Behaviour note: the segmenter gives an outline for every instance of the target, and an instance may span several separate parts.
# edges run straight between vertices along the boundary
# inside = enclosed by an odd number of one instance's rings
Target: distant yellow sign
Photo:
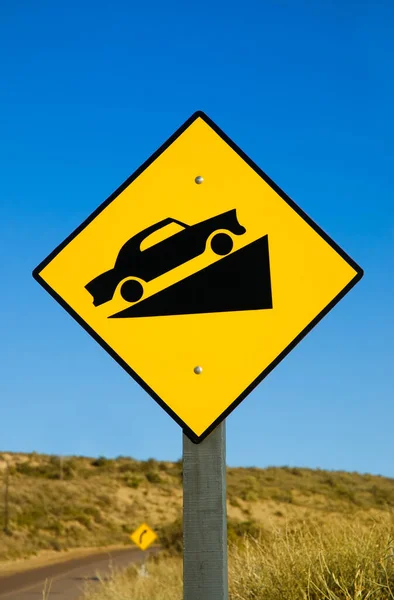
[[[362,276],[362,269],[339,247],[204,114],[195,114],[133,175],[34,270],[34,277],[180,425],[193,441],[200,442],[224,419],[354,285]]]
[[[155,533],[147,524],[144,523],[139,527],[131,534],[130,538],[141,550],[145,550],[157,539],[157,535]]]

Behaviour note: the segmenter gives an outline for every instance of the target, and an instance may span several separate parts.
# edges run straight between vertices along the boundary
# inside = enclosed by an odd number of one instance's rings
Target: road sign
[[[157,536],[155,533],[147,524],[143,523],[130,535],[131,540],[142,550],[146,550],[157,538]]]
[[[176,133],[35,269],[33,276],[74,318],[181,426],[192,441],[200,442],[229,414],[362,277],[362,269],[204,114],[198,111]]]

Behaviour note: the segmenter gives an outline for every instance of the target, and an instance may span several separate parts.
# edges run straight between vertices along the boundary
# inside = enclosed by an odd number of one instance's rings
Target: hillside
[[[64,457],[62,468],[59,457],[36,454],[17,454],[2,452],[0,456],[0,520],[2,524],[0,536],[0,560],[8,560],[33,554],[45,549],[58,551],[79,547],[89,547],[116,544],[130,544],[129,535],[142,521],[146,521],[164,536],[182,514],[182,461],[174,463],[153,460],[139,461],[126,457],[111,460],[103,458]],[[284,524],[288,526],[306,520],[317,523],[338,517],[352,521],[356,515],[358,520],[364,522],[386,518],[394,506],[394,480],[379,476],[284,467],[262,468],[227,468],[228,515],[231,536],[257,526],[268,531]],[[4,492],[7,463],[9,467],[9,533],[4,532]]]

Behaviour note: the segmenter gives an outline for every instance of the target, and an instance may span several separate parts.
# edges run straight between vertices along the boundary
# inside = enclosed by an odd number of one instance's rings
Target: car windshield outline
[[[148,227],[134,235],[124,243],[119,252],[113,268],[100,274],[84,286],[92,296],[94,306],[98,306],[111,300],[120,282],[126,279],[121,288],[121,297],[130,302],[137,302],[143,295],[144,289],[142,285],[204,253],[209,237],[214,234],[211,243],[211,247],[215,254],[222,256],[230,253],[233,248],[233,240],[230,233],[237,236],[245,233],[246,229],[239,224],[236,214],[236,208],[192,225],[189,225],[176,219],[168,217]],[[179,224],[183,229],[142,250],[141,245],[150,235],[173,223]]]
[[[154,230],[155,231],[148,232],[146,236],[141,240],[140,245],[140,252],[144,252],[153,246],[166,240],[180,232],[185,229],[189,228],[191,226],[178,220],[170,218],[160,221],[157,225],[161,224],[161,227]],[[156,231],[160,231],[165,229],[165,228],[170,226],[174,223],[182,227],[182,230],[176,231],[173,233],[153,244],[149,245],[145,248],[141,250],[141,245],[153,235]],[[142,230],[145,231],[147,230]]]

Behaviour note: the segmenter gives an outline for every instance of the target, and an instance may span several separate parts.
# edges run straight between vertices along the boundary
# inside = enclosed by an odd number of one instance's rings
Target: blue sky
[[[182,432],[169,416],[109,357],[33,279],[30,272],[196,110],[203,110],[363,268],[365,277],[227,419],[227,463],[233,466],[292,465],[375,473],[394,477],[393,343],[394,187],[392,173],[394,154],[393,2],[389,1],[283,1],[130,3],[93,1],[61,3],[21,1],[0,6],[0,182],[1,305],[0,450],[131,457],[177,460],[182,452]]]

